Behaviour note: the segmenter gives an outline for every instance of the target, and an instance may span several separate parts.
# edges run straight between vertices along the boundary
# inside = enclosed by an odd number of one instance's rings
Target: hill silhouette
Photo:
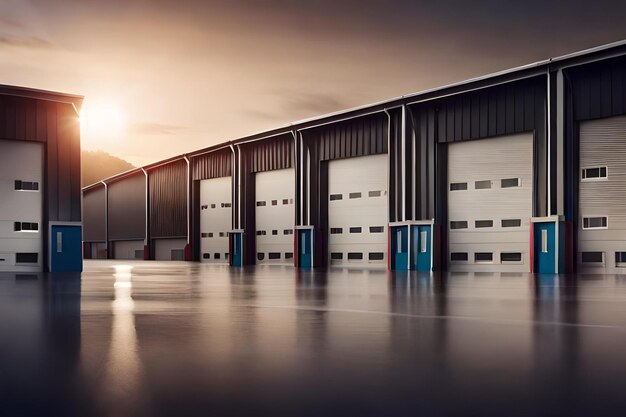
[[[89,151],[83,150],[81,154],[81,186],[83,187],[89,185],[116,174],[135,168],[135,166],[124,160],[109,154],[100,150],[96,151]]]

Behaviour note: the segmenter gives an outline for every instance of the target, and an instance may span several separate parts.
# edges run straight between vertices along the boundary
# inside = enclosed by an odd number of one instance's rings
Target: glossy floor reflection
[[[626,276],[539,277],[526,274],[448,274],[443,276],[339,269],[299,273],[288,267],[229,268],[186,263],[90,261],[81,279],[71,275],[38,275],[0,274],[0,416],[44,415],[49,416],[226,416],[230,415],[349,416],[423,415],[428,416],[623,415],[626,408]]]

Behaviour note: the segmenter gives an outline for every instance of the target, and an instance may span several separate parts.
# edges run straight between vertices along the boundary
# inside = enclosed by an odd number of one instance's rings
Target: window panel
[[[502,179],[501,182],[501,188],[507,188],[518,187],[520,186],[520,182],[519,178],[508,178],[506,179]]]
[[[476,181],[475,184],[475,188],[476,190],[481,189],[490,189],[492,185],[492,184],[491,180],[484,180],[480,181]]]
[[[604,253],[602,252],[582,252],[581,257],[582,264],[583,263],[597,263],[599,264],[604,263]]]
[[[450,229],[467,229],[468,227],[468,222],[466,221],[451,221],[450,224]]]
[[[493,220],[476,220],[475,223],[475,228],[489,228],[493,227]]]
[[[464,262],[468,261],[468,253],[464,252],[454,252],[450,254],[451,260],[451,261],[456,262]]]
[[[503,228],[510,227],[520,227],[521,225],[521,219],[505,219],[501,220],[501,225]]]
[[[502,263],[511,262],[521,262],[522,260],[522,254],[518,252],[502,252],[500,255],[500,259]]]
[[[474,261],[478,263],[485,263],[492,262],[493,260],[493,254],[489,252],[478,252],[474,254]]]

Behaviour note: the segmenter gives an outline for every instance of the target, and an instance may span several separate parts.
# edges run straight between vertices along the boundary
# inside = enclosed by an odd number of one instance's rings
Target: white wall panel
[[[43,144],[33,142],[0,140],[0,271],[43,271],[43,265],[43,218],[42,214],[43,206]],[[37,190],[16,190],[15,180],[37,182]],[[38,230],[15,231],[15,222],[35,223]],[[36,263],[32,257],[28,262],[19,262],[20,254],[36,254]]]
[[[387,259],[387,229],[388,225],[387,200],[387,154],[375,155],[329,161],[329,265],[386,267]]]
[[[155,260],[166,260],[164,261],[173,260],[184,260],[184,249],[186,245],[186,239],[154,239],[155,250]]]
[[[131,241],[116,241],[112,242],[114,259],[144,259],[144,240],[133,240]]]

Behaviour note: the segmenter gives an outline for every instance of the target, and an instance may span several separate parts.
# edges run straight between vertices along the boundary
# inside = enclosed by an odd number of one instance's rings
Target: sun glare
[[[84,135],[96,135],[98,136],[119,134],[124,127],[125,123],[124,115],[119,105],[112,102],[102,102],[85,100],[85,102],[80,113],[81,129]]]

